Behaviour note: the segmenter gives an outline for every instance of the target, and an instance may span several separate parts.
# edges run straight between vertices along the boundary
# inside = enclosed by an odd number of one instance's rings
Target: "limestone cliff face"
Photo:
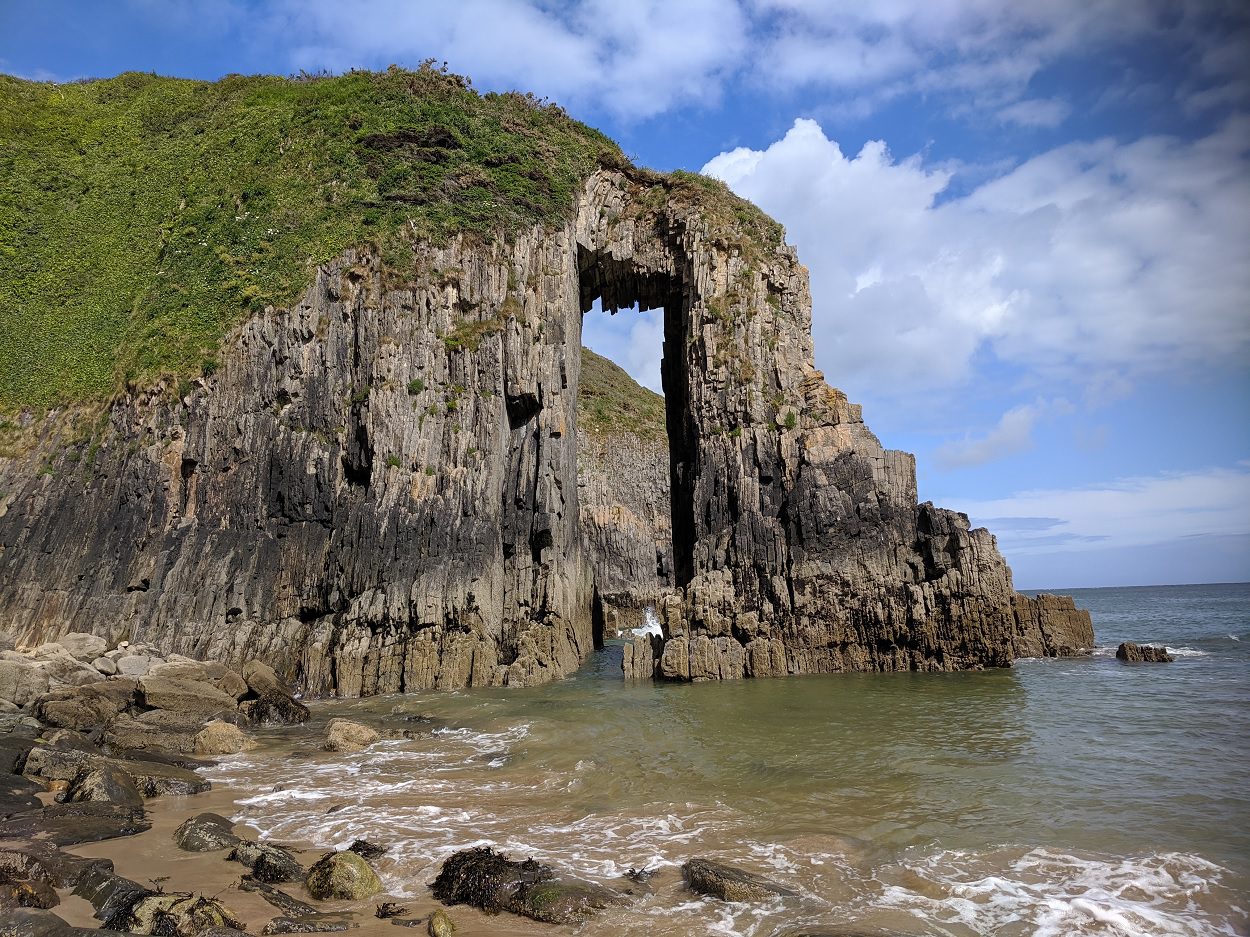
[[[578,482],[577,398],[581,315],[597,297],[606,309],[665,308],[663,376],[667,411],[673,592],[661,599],[666,635],[662,649],[639,665],[673,679],[731,678],[842,670],[938,670],[1007,665],[1013,657],[1063,653],[1093,643],[1088,616],[1066,600],[1017,596],[992,536],[956,514],[917,503],[912,458],[881,447],[854,407],[813,368],[807,275],[791,249],[744,236],[742,219],[685,194],[669,179],[604,169],[590,178],[569,224],[487,243],[463,238],[419,250],[409,270],[385,270],[373,255],[351,251],[321,269],[299,304],[251,318],[226,341],[218,371],[177,401],[164,387],[120,398],[91,440],[72,440],[64,413],[31,427],[34,449],[0,461],[0,626],[28,644],[74,630],[145,641],[170,651],[227,661],[260,655],[312,691],[355,695],[433,687],[535,683],[569,674],[596,643],[593,603],[650,570],[645,548],[621,542],[617,579],[587,551],[629,526],[600,514],[635,499]],[[583,438],[581,459],[601,477],[629,482],[612,453]]]

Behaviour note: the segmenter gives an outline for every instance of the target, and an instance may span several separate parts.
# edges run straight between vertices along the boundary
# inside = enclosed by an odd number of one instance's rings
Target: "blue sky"
[[[569,0],[459,0],[452,2],[289,0],[120,0],[114,3],[6,0],[0,4],[0,70],[39,80],[101,77],[132,69],[211,79],[232,72],[290,72],[444,61],[484,90],[516,88],[547,96],[615,138],[641,165],[712,172],[782,221],[812,275],[817,366],[865,407],[866,420],[886,445],[917,453],[921,497],[963,510],[995,531],[1021,588],[1250,580],[1250,65],[1250,6],[1234,0],[1054,0],[1030,4],[997,0]],[[586,342],[657,387],[661,331],[656,313],[587,316]]]

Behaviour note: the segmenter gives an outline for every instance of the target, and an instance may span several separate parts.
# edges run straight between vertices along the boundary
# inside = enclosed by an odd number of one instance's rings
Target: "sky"
[[[130,69],[211,80],[227,73],[288,73],[444,62],[483,90],[532,90],[616,139],[635,162],[663,171],[679,168],[712,174],[780,220],[811,274],[816,365],[864,408],[865,420],[886,446],[916,453],[921,498],[963,511],[995,532],[1021,589],[1250,580],[1250,5],[1241,0],[876,0],[355,0],[194,0],[0,0],[0,70],[39,81],[108,76]],[[587,315],[585,341],[658,390],[662,312]]]

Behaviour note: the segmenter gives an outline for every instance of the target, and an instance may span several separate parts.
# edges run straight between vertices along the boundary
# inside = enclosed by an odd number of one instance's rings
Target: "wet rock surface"
[[[292,852],[280,846],[243,841],[235,846],[228,858],[241,864],[250,870],[253,876],[257,881],[268,884],[274,884],[303,881],[306,871]]]
[[[229,819],[214,813],[203,813],[185,820],[174,832],[174,841],[179,848],[187,851],[198,852],[214,851],[234,848],[242,842],[241,838],[233,833],[233,825]]]
[[[361,900],[377,894],[382,890],[381,882],[367,860],[358,853],[347,850],[324,855],[309,870],[305,879],[305,886],[312,897],[319,900]]]
[[[688,861],[682,865],[682,875],[687,887],[698,894],[707,895],[729,901],[742,902],[759,901],[775,896],[795,896],[794,892],[755,874],[713,860],[696,858]]]
[[[449,905],[467,904],[489,912],[505,911],[551,924],[576,924],[590,916],[623,900],[621,895],[605,887],[560,876],[552,869],[533,860],[514,861],[488,847],[478,847],[459,852],[445,860],[432,888],[435,898]]]

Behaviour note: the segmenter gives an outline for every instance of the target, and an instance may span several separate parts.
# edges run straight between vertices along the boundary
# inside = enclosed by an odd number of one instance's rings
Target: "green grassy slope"
[[[581,372],[577,405],[579,431],[606,434],[628,431],[644,439],[666,439],[665,406],[663,397],[636,383],[630,375],[613,362],[584,347],[581,351]]]
[[[568,217],[576,192],[597,165],[624,165],[619,149],[604,136],[526,95],[479,95],[457,76],[427,68],[304,80],[231,76],[213,84],[130,73],[108,80],[59,85],[0,77],[0,412],[108,397],[126,381],[142,384],[163,374],[188,375],[211,369],[222,334],[253,310],[293,301],[310,282],[314,268],[349,247],[372,244],[396,259],[411,240],[468,231],[486,235]]]

